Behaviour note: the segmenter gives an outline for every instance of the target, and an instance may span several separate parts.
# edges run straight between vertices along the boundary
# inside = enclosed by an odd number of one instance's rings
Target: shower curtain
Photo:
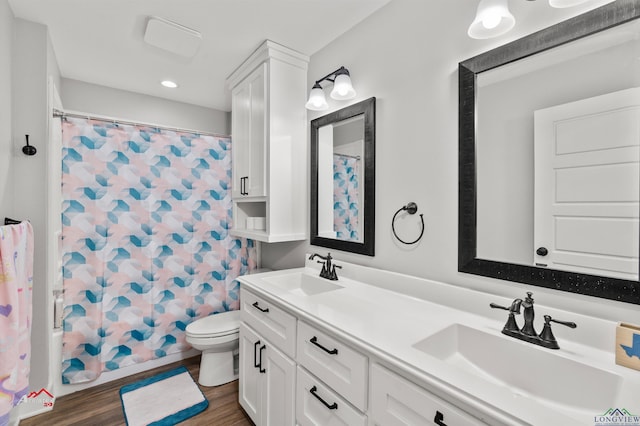
[[[0,226],[0,425],[7,425],[9,421],[10,411],[28,392],[28,383],[30,368],[31,349],[30,345],[32,302],[33,259],[34,240],[32,227],[28,221],[16,225]]]
[[[359,224],[359,189],[358,185],[359,165],[359,159],[354,157],[346,156],[338,154],[334,154],[333,158],[334,196],[334,229],[337,239],[351,241],[360,241]]]
[[[189,349],[185,341],[185,327],[193,321],[213,313],[239,309],[239,285],[235,278],[256,267],[256,250],[252,240],[232,238],[228,232],[231,226],[231,142],[229,138],[209,136],[92,120],[67,118],[63,122],[63,160],[62,164],[63,220],[62,243],[64,295],[65,305],[63,325],[63,383],[80,383],[96,379],[101,373]]]

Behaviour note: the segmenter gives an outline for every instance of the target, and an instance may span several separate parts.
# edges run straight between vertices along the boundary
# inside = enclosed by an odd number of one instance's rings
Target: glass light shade
[[[578,5],[584,3],[589,0],[549,0],[549,3],[551,7],[558,8],[566,8]]]
[[[515,19],[509,10],[507,0],[481,0],[478,6],[476,16],[468,30],[468,35],[475,39],[483,39],[500,36],[512,29],[515,24]],[[571,1],[583,1],[581,0],[568,0]]]
[[[345,100],[352,99],[357,95],[351,83],[350,76],[346,73],[338,74],[335,78],[333,89],[330,94],[333,99],[340,100]]]
[[[312,110],[320,111],[328,109],[328,105],[322,87],[316,83],[312,89],[310,93],[308,101],[305,105],[307,109]]]

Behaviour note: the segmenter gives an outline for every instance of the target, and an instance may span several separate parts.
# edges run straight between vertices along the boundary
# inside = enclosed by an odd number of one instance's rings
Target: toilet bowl
[[[204,386],[218,386],[238,379],[237,364],[233,361],[238,355],[240,311],[229,311],[208,316],[190,323],[186,328],[186,342],[196,349],[202,351],[198,382]]]

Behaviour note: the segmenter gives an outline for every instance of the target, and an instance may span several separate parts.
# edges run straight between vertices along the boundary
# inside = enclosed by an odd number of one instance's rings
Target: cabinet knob
[[[536,250],[536,254],[540,256],[545,256],[549,253],[548,252],[547,248],[543,247],[540,247]]]

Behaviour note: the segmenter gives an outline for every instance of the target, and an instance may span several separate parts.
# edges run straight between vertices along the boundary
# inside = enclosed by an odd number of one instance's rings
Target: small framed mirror
[[[311,186],[310,205],[311,219],[310,244],[355,253],[374,256],[375,236],[375,98],[373,97],[318,118],[311,121]]]

